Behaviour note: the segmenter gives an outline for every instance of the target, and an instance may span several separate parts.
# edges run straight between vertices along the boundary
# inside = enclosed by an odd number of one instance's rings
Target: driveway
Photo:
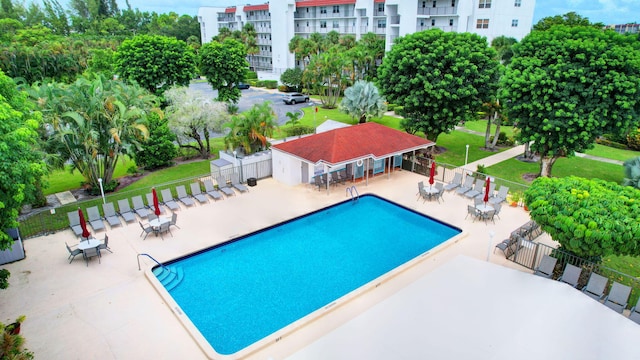
[[[238,103],[239,109],[239,113],[250,109],[253,105],[262,103],[265,101],[270,101],[277,118],[277,125],[283,125],[289,120],[286,115],[287,112],[291,112],[300,111],[302,108],[310,106],[311,103],[303,103],[288,105],[284,104],[282,100],[283,93],[277,92],[277,90],[272,90],[260,88],[251,88],[249,89],[241,90],[242,95]],[[217,96],[217,90],[212,89],[208,83],[204,82],[190,84],[189,89],[194,91],[198,91],[204,94],[206,98],[215,99]]]

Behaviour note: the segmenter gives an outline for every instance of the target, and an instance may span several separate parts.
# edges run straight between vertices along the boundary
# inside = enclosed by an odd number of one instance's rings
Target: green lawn
[[[43,190],[44,194],[48,195],[68,190],[77,189],[81,187],[84,179],[78,171],[70,172],[71,166],[69,165],[64,169],[54,170],[44,179],[48,182],[48,186]],[[126,175],[127,169],[131,166],[135,166],[135,162],[131,159],[125,156],[123,160],[118,162],[114,171],[113,177],[116,178]]]
[[[487,120],[477,120],[475,121],[465,121],[464,127],[470,130],[478,132],[483,134],[486,132]],[[500,132],[504,132],[509,138],[513,137],[514,130],[513,126],[500,126]],[[492,125],[491,130],[492,136],[495,132],[495,125]]]
[[[600,144],[595,144],[593,149],[588,150],[584,153],[594,156],[596,156],[616,160],[623,161],[634,158],[640,156],[640,152],[638,151],[619,149],[602,145]]]

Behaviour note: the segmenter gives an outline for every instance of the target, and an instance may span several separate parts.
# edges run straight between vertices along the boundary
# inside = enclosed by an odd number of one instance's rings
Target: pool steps
[[[165,287],[167,291],[170,291],[180,284],[184,277],[184,273],[182,267],[156,267],[153,271],[153,273],[161,283]]]

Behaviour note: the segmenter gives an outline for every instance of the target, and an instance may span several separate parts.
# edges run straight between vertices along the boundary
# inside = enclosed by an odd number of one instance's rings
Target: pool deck
[[[23,313],[28,317],[21,329],[27,340],[26,347],[35,353],[36,358],[57,359],[204,359],[205,355],[147,279],[143,271],[155,265],[148,258],[140,257],[142,271],[138,271],[137,254],[146,252],[162,262],[292,218],[346,199],[345,186],[338,186],[327,192],[303,185],[292,187],[281,184],[271,178],[260,180],[249,192],[219,201],[178,211],[179,229],[172,228],[173,236],[140,238],[140,226],[135,223],[107,230],[113,254],[105,251],[99,264],[97,258],[91,259],[87,268],[80,254],[70,265],[64,243],[77,244],[79,240],[68,230],[24,241],[27,259],[3,266],[11,271],[10,288],[0,291],[1,319],[7,323]],[[384,287],[366,300],[358,299],[334,310],[314,328],[304,329],[291,339],[254,354],[255,359],[282,359],[304,349],[307,345],[339,327],[433,270],[460,255],[523,271],[530,272],[505,259],[501,252],[493,253],[494,245],[508,237],[509,233],[530,219],[524,209],[505,206],[495,224],[465,220],[467,206],[472,201],[451,193],[445,193],[443,203],[416,201],[417,183],[426,177],[404,171],[396,171],[389,178],[386,174],[356,185],[360,194],[373,193],[461,228],[467,235],[460,241],[429,257],[419,265],[401,274],[394,287]],[[540,241],[549,242],[548,236],[544,235]],[[104,236],[104,231],[96,234],[97,239]],[[548,329],[550,338],[555,329]]]

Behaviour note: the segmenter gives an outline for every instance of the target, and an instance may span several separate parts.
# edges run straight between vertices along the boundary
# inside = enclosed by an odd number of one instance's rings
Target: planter
[[[517,205],[517,202],[511,202],[510,205],[512,207],[517,207],[518,203]]]

